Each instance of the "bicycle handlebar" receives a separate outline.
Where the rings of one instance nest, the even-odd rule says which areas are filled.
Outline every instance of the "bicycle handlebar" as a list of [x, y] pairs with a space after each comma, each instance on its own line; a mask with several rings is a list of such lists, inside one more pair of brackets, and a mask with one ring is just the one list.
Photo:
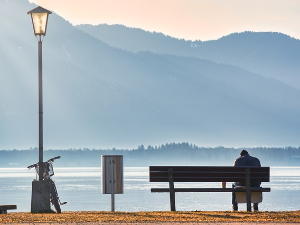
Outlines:
[[37, 166], [39, 164], [37, 163], [32, 165], [31, 165], [26, 168], [30, 169]]
[[47, 162], [51, 162], [49, 161], [55, 162], [53, 161], [62, 157], [58, 156], [56, 157], [54, 157], [48, 160]]
[[[54, 162], [54, 160], [62, 158], [59, 156], [56, 157], [54, 157], [45, 162], [43, 162], [44, 164], [49, 162], [51, 162], [49, 161]], [[33, 164], [27, 167], [29, 169], [34, 168], [32, 167], [36, 167], [40, 164], [38, 163], [34, 164]]]

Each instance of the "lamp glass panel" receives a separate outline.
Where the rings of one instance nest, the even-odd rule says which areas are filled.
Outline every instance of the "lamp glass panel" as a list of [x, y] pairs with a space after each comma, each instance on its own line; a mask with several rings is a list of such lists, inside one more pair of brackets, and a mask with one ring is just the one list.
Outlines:
[[32, 18], [34, 29], [35, 35], [45, 35], [46, 31], [46, 27], [48, 14], [46, 13], [32, 13]]

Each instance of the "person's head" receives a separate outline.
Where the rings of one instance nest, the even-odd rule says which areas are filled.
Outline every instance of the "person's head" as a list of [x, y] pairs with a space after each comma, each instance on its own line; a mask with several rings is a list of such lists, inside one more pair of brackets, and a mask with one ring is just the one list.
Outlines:
[[246, 150], [242, 150], [240, 154], [240, 156], [244, 156], [249, 154]]

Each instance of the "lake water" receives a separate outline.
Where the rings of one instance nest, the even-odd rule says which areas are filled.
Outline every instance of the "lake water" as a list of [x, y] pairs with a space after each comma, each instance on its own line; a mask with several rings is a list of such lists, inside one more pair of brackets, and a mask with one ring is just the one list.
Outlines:
[[[77, 167], [75, 168], [55, 168], [55, 174], [52, 178], [55, 180], [59, 196], [62, 202], [67, 201], [66, 205], [61, 206], [62, 211], [110, 211], [111, 201], [111, 195], [101, 193], [101, 169], [93, 167]], [[151, 187], [168, 187], [168, 184], [156, 183], [149, 183], [148, 167], [124, 167], [124, 194], [119, 194], [115, 195], [115, 207], [116, 211], [170, 211], [169, 193], [150, 193]], [[277, 211], [300, 210], [300, 167], [271, 167], [271, 182], [262, 184], [263, 187], [270, 187], [272, 192], [263, 194], [263, 201], [259, 206], [260, 211]], [[0, 168], [0, 204], [16, 204], [19, 212], [30, 212], [31, 204], [31, 183], [35, 176], [34, 170], [28, 170], [25, 168]], [[176, 210], [181, 211], [193, 211], [197, 210], [206, 211], [216, 211], [231, 210], [231, 193], [176, 193]], [[188, 186], [199, 187], [222, 187], [219, 183], [192, 183]], [[239, 209], [246, 210], [246, 204], [240, 204]], [[175, 187], [184, 187], [184, 184], [177, 184], [176, 182]]]

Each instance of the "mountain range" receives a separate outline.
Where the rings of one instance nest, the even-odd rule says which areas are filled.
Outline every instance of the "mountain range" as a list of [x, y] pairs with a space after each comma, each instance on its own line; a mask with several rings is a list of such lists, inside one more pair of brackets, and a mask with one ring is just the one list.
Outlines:
[[[44, 149], [83, 148], [107, 148], [111, 147], [122, 148], [143, 145], [153, 145], [172, 142], [188, 142], [203, 146], [299, 146], [300, 117], [300, 91], [297, 84], [299, 77], [296, 72], [299, 65], [299, 41], [282, 34], [272, 33], [256, 33], [248, 32], [226, 36], [218, 40], [206, 42], [179, 40], [164, 35], [121, 26], [110, 26], [104, 25], [93, 27], [88, 25], [74, 26], [54, 13], [50, 15], [47, 33], [43, 41]], [[31, 19], [26, 13], [36, 7], [25, 0], [0, 1], [0, 93], [0, 149], [24, 149], [38, 146], [38, 122], [37, 41], [33, 34]], [[107, 30], [106, 35], [101, 35], [101, 27]], [[278, 44], [277, 49], [271, 49], [274, 43]], [[126, 44], [121, 39], [132, 40]], [[259, 54], [258, 49], [263, 49]]]
[[193, 41], [181, 39], [181, 40], [167, 36], [161, 33], [149, 32], [136, 28], [129, 28], [122, 25], [113, 25], [101, 24], [96, 26], [86, 24], [76, 26], [76, 27], [106, 43], [111, 46], [134, 52], [147, 51], [155, 53], [191, 57], [196, 57], [200, 59], [206, 59], [218, 63], [227, 64], [240, 67], [252, 72], [257, 73], [266, 77], [274, 78], [284, 82], [296, 88], [300, 88], [300, 75], [299, 77], [300, 66], [299, 62], [300, 56], [300, 41], [282, 33], [268, 32], [251, 32], [235, 33], [221, 38], [217, 40], [205, 41]]

